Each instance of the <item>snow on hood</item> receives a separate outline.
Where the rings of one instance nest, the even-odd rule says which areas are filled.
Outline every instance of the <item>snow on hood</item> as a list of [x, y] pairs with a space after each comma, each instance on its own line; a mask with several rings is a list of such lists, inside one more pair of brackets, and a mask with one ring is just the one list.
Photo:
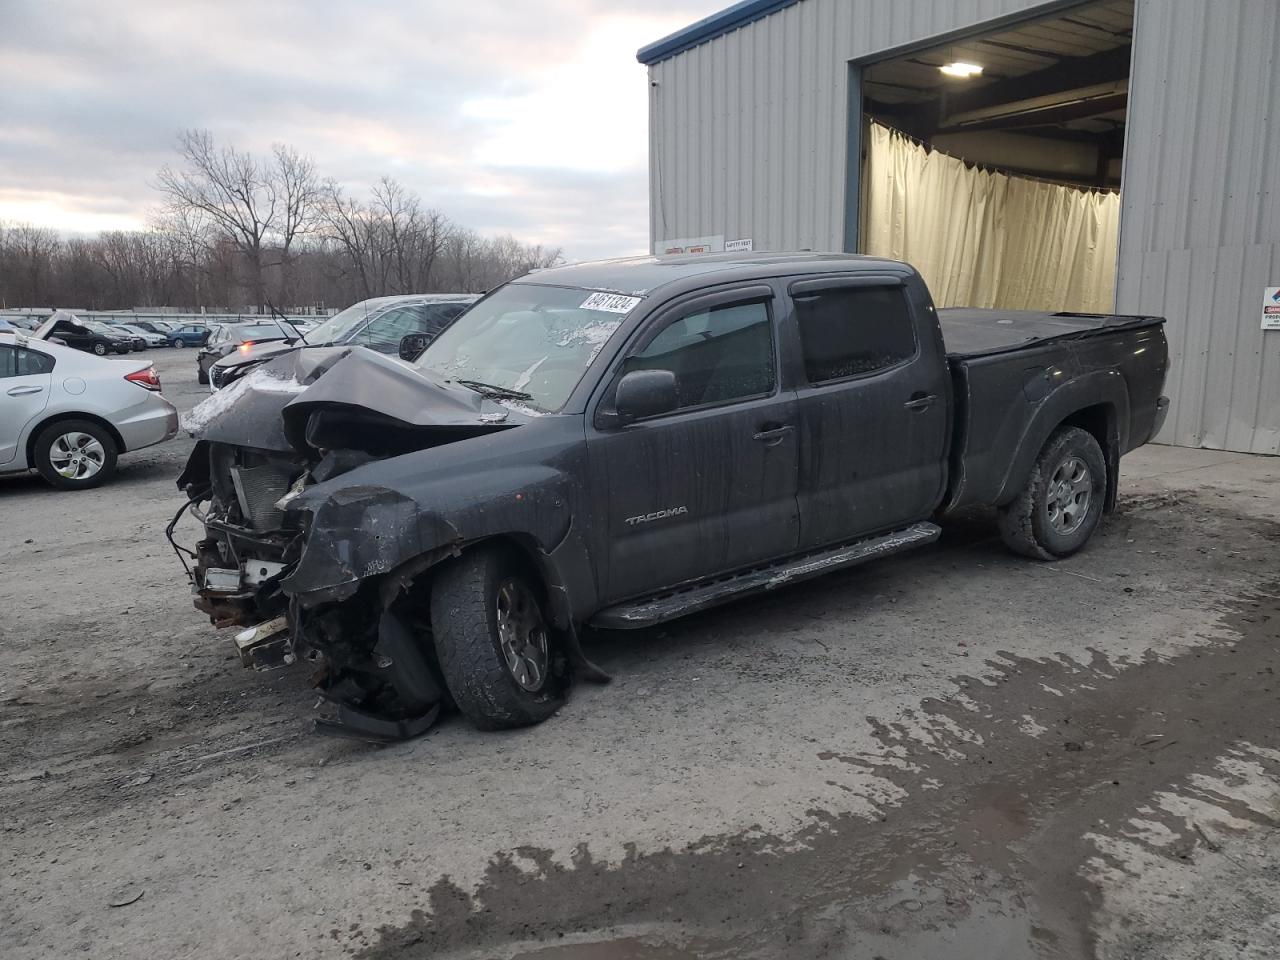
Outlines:
[[200, 435], [212, 421], [221, 416], [237, 404], [244, 395], [255, 390], [262, 393], [299, 394], [308, 387], [296, 380], [291, 372], [264, 366], [250, 372], [230, 386], [213, 393], [181, 418], [181, 427], [193, 435]]

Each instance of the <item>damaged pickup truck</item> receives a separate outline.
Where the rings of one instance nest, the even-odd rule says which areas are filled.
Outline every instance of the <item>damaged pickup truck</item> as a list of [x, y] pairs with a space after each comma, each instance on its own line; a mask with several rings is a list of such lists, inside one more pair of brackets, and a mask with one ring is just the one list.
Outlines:
[[619, 261], [542, 270], [501, 287], [476, 304], [412, 363], [351, 346], [298, 350], [270, 362], [195, 408], [186, 425], [199, 441], [179, 481], [188, 509], [203, 523], [204, 537], [187, 555], [197, 605], [218, 626], [243, 625], [235, 641], [249, 664], [307, 661], [331, 710], [320, 724], [354, 736], [388, 740], [423, 732], [449, 704], [484, 729], [536, 724], [558, 709], [573, 675], [604, 679], [578, 646], [580, 627], [637, 628], [934, 541], [946, 513], [977, 505], [997, 507], [1000, 532], [1013, 551], [1046, 561], [1081, 549], [1115, 500], [1121, 455], [1150, 440], [1164, 421], [1167, 348], [1160, 317], [935, 309], [921, 276], [900, 262], [840, 255], [797, 254]]

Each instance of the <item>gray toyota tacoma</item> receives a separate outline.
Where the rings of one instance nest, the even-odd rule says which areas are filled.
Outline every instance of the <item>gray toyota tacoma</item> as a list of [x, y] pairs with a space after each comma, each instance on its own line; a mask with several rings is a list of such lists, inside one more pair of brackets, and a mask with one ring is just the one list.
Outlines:
[[1008, 547], [1038, 561], [1066, 557], [1081, 549], [1115, 502], [1120, 458], [1155, 435], [1165, 415], [1166, 342], [1160, 317], [935, 308], [921, 276], [906, 264], [879, 259], [806, 253], [615, 261], [539, 271], [491, 291], [411, 363], [353, 346], [302, 349], [273, 360], [194, 409], [186, 426], [199, 441], [178, 482], [187, 498], [168, 532], [188, 509], [203, 523], [204, 537], [190, 550], [175, 543], [192, 579], [196, 605], [219, 626], [240, 625], [235, 641], [246, 664], [263, 667], [306, 660], [330, 709], [318, 722], [327, 730], [377, 740], [416, 735], [452, 705], [483, 729], [537, 724], [558, 709], [574, 676], [605, 680], [579, 647], [581, 627], [636, 629], [936, 540], [939, 517], [975, 505], [994, 506]]

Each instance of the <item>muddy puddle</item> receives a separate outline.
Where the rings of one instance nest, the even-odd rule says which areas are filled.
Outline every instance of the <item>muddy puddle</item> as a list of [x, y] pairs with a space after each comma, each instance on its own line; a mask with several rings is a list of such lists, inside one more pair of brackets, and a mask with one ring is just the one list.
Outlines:
[[[870, 960], [933, 957], [986, 960], [1092, 957], [1097, 954], [1094, 917], [1102, 895], [1085, 866], [1100, 863], [1097, 831], [1117, 830], [1160, 793], [1174, 790], [1245, 741], [1279, 778], [1280, 730], [1276, 680], [1280, 588], [1237, 602], [1222, 617], [1224, 641], [1166, 660], [1114, 663], [1097, 654], [1087, 661], [1002, 658], [988, 661], [977, 676], [961, 679], [955, 699], [923, 702], [916, 714], [874, 723], [882, 753], [819, 755], [823, 762], [858, 766], [895, 787], [893, 803], [880, 803], [873, 817], [813, 810], [811, 826], [794, 836], [780, 837], [758, 830], [705, 838], [684, 848], [632, 854], [619, 862], [598, 861], [584, 844], [566, 864], [544, 850], [524, 849], [495, 856], [480, 887], [468, 892], [440, 877], [427, 903], [403, 924], [383, 927], [358, 956], [369, 958], [464, 956], [557, 960], [817, 956]], [[1187, 819], [1158, 811], [1145, 814], [1170, 838], [1151, 852], [1172, 862], [1193, 860], [1205, 842]], [[1255, 809], [1233, 810], [1234, 823], [1266, 821]]]

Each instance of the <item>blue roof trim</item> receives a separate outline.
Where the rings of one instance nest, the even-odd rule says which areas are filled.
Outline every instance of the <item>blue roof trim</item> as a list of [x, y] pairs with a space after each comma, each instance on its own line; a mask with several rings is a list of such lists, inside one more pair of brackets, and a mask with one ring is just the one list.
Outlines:
[[703, 43], [742, 27], [786, 7], [796, 4], [801, 0], [742, 0], [726, 9], [701, 20], [677, 32], [641, 48], [637, 53], [637, 61], [648, 66], [669, 58]]

